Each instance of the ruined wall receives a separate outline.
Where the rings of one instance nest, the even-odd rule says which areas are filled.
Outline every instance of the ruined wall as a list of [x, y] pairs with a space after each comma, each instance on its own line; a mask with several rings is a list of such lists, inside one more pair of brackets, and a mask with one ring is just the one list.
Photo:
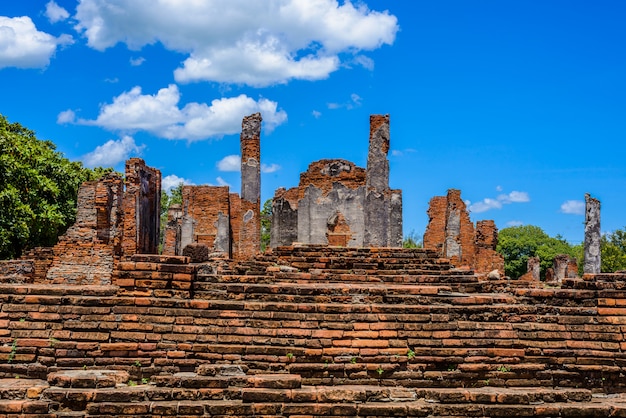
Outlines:
[[52, 250], [54, 255], [46, 276], [42, 283], [84, 284], [110, 284], [115, 261], [121, 254], [122, 199], [123, 193], [121, 176], [110, 174], [98, 181], [84, 182], [78, 191], [76, 221], [59, 240]]
[[272, 215], [270, 237], [270, 247], [274, 248], [280, 246], [290, 245], [298, 240], [298, 200], [299, 188], [292, 188], [286, 191], [283, 187], [276, 190], [272, 203]]
[[214, 186], [184, 186], [182, 196], [183, 203], [181, 209], [182, 215], [181, 220], [183, 228], [187, 228], [180, 241], [180, 250], [184, 249], [188, 244], [195, 243], [205, 244], [213, 252], [221, 252], [229, 255], [230, 249], [230, 227], [229, 223], [230, 213], [229, 188], [225, 186], [218, 187]]
[[498, 230], [493, 220], [484, 220], [476, 222], [475, 241], [475, 260], [474, 269], [479, 272], [490, 272], [496, 270], [503, 274], [504, 272], [504, 257], [496, 251], [498, 240]]
[[593, 198], [588, 194], [585, 194], [585, 224], [584, 247], [584, 265], [583, 269], [585, 274], [597, 274], [601, 272], [601, 257], [600, 246], [601, 240], [600, 217], [600, 200]]
[[260, 252], [260, 237], [261, 233], [260, 212], [261, 207], [260, 198], [260, 136], [262, 119], [260, 112], [244, 118], [242, 122], [242, 130], [240, 138], [241, 146], [241, 214], [238, 249], [235, 256], [239, 258], [250, 257]]
[[504, 261], [502, 256], [496, 252], [497, 240], [497, 229], [493, 221], [478, 221], [475, 229], [465, 204], [461, 198], [460, 191], [455, 189], [449, 189], [447, 195], [435, 197], [431, 199], [427, 213], [430, 219], [423, 238], [424, 248], [436, 250], [443, 257], [450, 259], [453, 264], [458, 267], [469, 267], [480, 273], [485, 273], [497, 270], [502, 273], [504, 272]]
[[398, 247], [402, 245], [402, 196], [400, 190], [390, 190], [389, 185], [389, 163], [387, 159], [389, 148], [389, 115], [372, 115], [370, 119], [370, 141], [367, 170], [357, 167], [354, 163], [340, 159], [324, 159], [310, 164], [306, 172], [300, 174], [299, 187], [288, 190], [280, 189], [275, 193], [273, 204], [273, 217], [270, 246], [274, 248], [278, 246], [289, 245], [295, 242], [314, 244], [354, 247], [372, 246], [377, 247]]
[[126, 179], [126, 188], [123, 205], [124, 215], [124, 226], [122, 246], [124, 255], [128, 256], [139, 253], [148, 254], [156, 254], [158, 250], [160, 222], [160, 209], [161, 175], [160, 171], [147, 166], [143, 160], [138, 158], [131, 158], [126, 163], [125, 175]]
[[[354, 247], [363, 246], [364, 232], [364, 226], [365, 170], [346, 160], [321, 160], [310, 164], [307, 171], [301, 174], [300, 185], [298, 189], [300, 198], [297, 204], [297, 220], [298, 242], [313, 244], [328, 244], [328, 233], [332, 235], [336, 242], [345, 242], [347, 246]], [[343, 218], [342, 225], [336, 232], [330, 231], [336, 229], [336, 222]], [[341, 238], [331, 234], [342, 234]]]

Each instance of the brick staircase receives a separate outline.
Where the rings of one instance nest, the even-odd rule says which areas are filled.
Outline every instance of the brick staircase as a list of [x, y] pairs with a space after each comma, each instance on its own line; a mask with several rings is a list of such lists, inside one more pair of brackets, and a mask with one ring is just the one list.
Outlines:
[[0, 416], [277, 416], [626, 416], [622, 394], [624, 387], [626, 306], [625, 275], [606, 275], [568, 280], [560, 287], [479, 276], [468, 270], [457, 270], [428, 250], [330, 248], [320, 246], [282, 247], [247, 261], [214, 260], [203, 264], [190, 264], [188, 258], [139, 255], [120, 263], [111, 286], [40, 285], [10, 282], [0, 284], [0, 400]]

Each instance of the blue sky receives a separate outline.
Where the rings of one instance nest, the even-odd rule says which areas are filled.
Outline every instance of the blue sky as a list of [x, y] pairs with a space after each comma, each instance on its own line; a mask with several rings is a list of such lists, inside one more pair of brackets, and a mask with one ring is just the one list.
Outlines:
[[244, 0], [183, 1], [147, 0], [32, 0], [0, 1], [0, 114], [35, 131], [39, 138], [52, 140], [66, 157], [92, 165], [112, 166], [121, 171], [126, 158], [138, 156], [162, 171], [165, 183], [228, 184], [239, 192], [239, 133], [242, 116], [261, 110], [264, 118], [262, 137], [262, 200], [272, 197], [276, 187], [294, 187], [310, 162], [323, 158], [342, 158], [366, 166], [370, 113], [391, 114], [391, 186], [403, 190], [405, 234], [423, 235], [427, 222], [428, 200], [453, 188], [460, 189], [471, 210], [472, 220], [494, 219], [500, 229], [513, 225], [538, 225], [551, 235], [560, 234], [574, 244], [583, 241], [584, 193], [590, 193], [602, 202], [602, 231], [626, 228], [626, 27], [626, 1], [537, 1], [425, 1], [383, 0], [347, 3], [325, 0], [248, 1]]

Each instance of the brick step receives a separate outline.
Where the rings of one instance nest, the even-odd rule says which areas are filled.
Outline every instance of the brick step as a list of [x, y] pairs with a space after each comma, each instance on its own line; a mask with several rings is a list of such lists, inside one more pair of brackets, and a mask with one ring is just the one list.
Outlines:
[[116, 295], [118, 290], [118, 286], [86, 285], [81, 286], [56, 284], [52, 285], [48, 284], [12, 284], [0, 283], [0, 301], [11, 301], [11, 303], [16, 303], [23, 302], [23, 299], [15, 299], [16, 296], [36, 295], [49, 296], [79, 296], [100, 298], [101, 297], [112, 297]]
[[151, 382], [159, 387], [203, 388], [226, 388], [230, 387], [253, 388], [292, 389], [301, 387], [301, 377], [297, 375], [284, 373], [245, 375], [213, 376], [205, 376], [194, 373], [178, 373], [171, 375], [162, 375], [152, 376]]

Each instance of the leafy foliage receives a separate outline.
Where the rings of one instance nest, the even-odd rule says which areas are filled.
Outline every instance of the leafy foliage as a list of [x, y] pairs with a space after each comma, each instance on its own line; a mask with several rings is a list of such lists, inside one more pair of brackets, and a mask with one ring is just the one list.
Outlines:
[[622, 230], [617, 230], [610, 234], [604, 234], [601, 238], [601, 272], [613, 272], [626, 270], [626, 231]]
[[270, 245], [271, 233], [272, 205], [273, 201], [274, 200], [270, 198], [265, 201], [262, 208], [261, 213], [261, 251], [265, 251]]
[[170, 207], [174, 204], [182, 204], [182, 192], [184, 184], [182, 182], [171, 189], [169, 193], [164, 190], [161, 191], [160, 208], [160, 252], [163, 248], [165, 236], [165, 231], [167, 224], [168, 211]]
[[527, 272], [527, 262], [530, 257], [539, 257], [540, 261], [541, 277], [545, 277], [545, 272], [547, 268], [552, 267], [555, 256], [561, 254], [566, 254], [581, 260], [582, 246], [572, 246], [560, 236], [551, 237], [540, 228], [536, 226], [528, 225], [505, 228], [499, 231], [497, 251], [503, 255], [505, 263], [505, 274], [516, 279]]
[[423, 246], [422, 241], [414, 230], [412, 230], [409, 234], [405, 236], [402, 242], [402, 247], [405, 248], [422, 248]]
[[72, 162], [62, 156], [52, 142], [37, 139], [34, 132], [16, 123], [9, 123], [5, 117], [0, 114], [0, 259], [19, 257], [24, 249], [39, 246], [50, 246], [56, 243], [57, 238], [74, 222], [76, 213], [76, 200], [79, 186], [85, 181], [94, 179], [113, 170], [109, 169], [91, 170], [83, 167], [80, 162]]

